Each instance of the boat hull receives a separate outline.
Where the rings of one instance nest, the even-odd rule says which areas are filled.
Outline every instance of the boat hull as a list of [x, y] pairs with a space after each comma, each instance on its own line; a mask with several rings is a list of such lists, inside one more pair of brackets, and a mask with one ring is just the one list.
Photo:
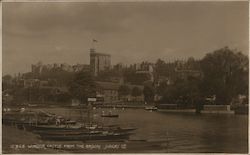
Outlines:
[[120, 133], [114, 134], [116, 133], [108, 134], [90, 134], [84, 133], [86, 134], [74, 135], [41, 135], [41, 139], [47, 140], [64, 141], [81, 141], [98, 140], [124, 140], [129, 139], [130, 133]]
[[119, 117], [119, 115], [101, 115], [101, 117], [112, 117], [110, 118], [115, 117]]

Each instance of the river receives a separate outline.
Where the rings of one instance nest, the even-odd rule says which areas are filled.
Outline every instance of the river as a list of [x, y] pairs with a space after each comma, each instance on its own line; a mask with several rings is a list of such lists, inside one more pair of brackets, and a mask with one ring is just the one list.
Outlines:
[[[215, 115], [211, 114], [201, 115], [191, 114], [171, 113], [167, 113], [155, 111], [151, 112], [143, 109], [103, 109], [93, 109], [93, 120], [107, 124], [119, 124], [122, 126], [131, 126], [139, 128], [134, 132], [136, 133], [129, 138], [134, 139], [161, 140], [168, 140], [168, 152], [177, 153], [198, 153], [206, 152], [229, 153], [248, 153], [248, 115]], [[75, 119], [81, 119], [84, 115], [86, 119], [86, 112], [82, 112], [82, 110], [77, 109], [55, 108], [45, 109], [44, 110]], [[119, 118], [103, 118], [99, 116], [103, 111], [107, 112], [111, 110], [114, 113], [119, 113]]]

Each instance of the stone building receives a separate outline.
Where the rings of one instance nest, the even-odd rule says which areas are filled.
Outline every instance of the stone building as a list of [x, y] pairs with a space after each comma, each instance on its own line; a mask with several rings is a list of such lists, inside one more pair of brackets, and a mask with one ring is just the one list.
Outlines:
[[[129, 95], [123, 96], [119, 96], [119, 89], [121, 85], [120, 83], [109, 82], [105, 82], [97, 81], [96, 83], [98, 88], [96, 93], [98, 97], [102, 97], [104, 102], [105, 103], [109, 103], [121, 101], [132, 101], [143, 102], [144, 100], [144, 95], [142, 94], [138, 96], [132, 96], [131, 93]], [[135, 85], [127, 84], [126, 86], [132, 91], [134, 87], [136, 87], [141, 90], [142, 93], [144, 87], [140, 85]]]
[[97, 96], [102, 97], [104, 102], [114, 102], [119, 100], [119, 98], [118, 91], [120, 86], [119, 83], [107, 82], [98, 82], [100, 81], [96, 82], [97, 84], [98, 89], [97, 94]]
[[96, 52], [95, 49], [91, 48], [90, 51], [90, 64], [91, 70], [94, 76], [97, 76], [98, 75], [100, 71], [104, 71], [110, 69], [111, 67], [111, 56], [109, 54], [99, 53]]
[[139, 64], [136, 64], [136, 74], [139, 75], [143, 76], [147, 76], [148, 80], [153, 82], [154, 80], [154, 73], [153, 75], [154, 71], [154, 67], [152, 63], [144, 62], [143, 62]]
[[42, 66], [43, 66], [42, 62], [38, 62], [37, 64], [32, 64], [31, 67], [31, 72], [35, 74], [41, 74], [42, 70]]

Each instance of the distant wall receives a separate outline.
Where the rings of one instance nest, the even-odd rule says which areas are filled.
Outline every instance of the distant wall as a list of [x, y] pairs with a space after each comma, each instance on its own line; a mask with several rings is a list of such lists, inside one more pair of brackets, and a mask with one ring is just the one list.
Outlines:
[[230, 111], [230, 105], [204, 105], [203, 110], [212, 111]]

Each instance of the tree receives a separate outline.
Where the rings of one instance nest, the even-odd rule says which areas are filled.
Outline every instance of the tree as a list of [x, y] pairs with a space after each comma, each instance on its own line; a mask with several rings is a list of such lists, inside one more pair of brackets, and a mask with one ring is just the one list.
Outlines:
[[137, 87], [133, 87], [131, 94], [133, 97], [141, 96], [142, 94], [142, 90], [141, 89]]
[[195, 60], [193, 57], [189, 57], [185, 65], [187, 68], [188, 69], [192, 69], [199, 70], [200, 69], [200, 65], [198, 60]]
[[164, 92], [167, 88], [168, 86], [166, 81], [162, 81], [164, 82], [160, 82], [159, 86], [156, 88], [156, 92], [157, 94], [162, 96]]
[[147, 81], [151, 78], [150, 77], [148, 74], [144, 74], [136, 73], [136, 71], [132, 69], [125, 69], [123, 74], [124, 78], [124, 79], [127, 83], [136, 84], [134, 85], [139, 85], [143, 84], [143, 82]]
[[147, 86], [144, 86], [143, 92], [145, 99], [145, 100], [147, 103], [155, 101], [154, 100], [154, 88], [151, 86], [145, 85]]
[[247, 56], [244, 55], [236, 50], [232, 50], [227, 47], [220, 49], [206, 55], [201, 61], [201, 68], [203, 72], [204, 76], [202, 84], [202, 91], [204, 96], [216, 95], [216, 104], [229, 104], [233, 98], [240, 94], [248, 94], [248, 65], [249, 61]]
[[186, 80], [182, 79], [177, 79], [174, 84], [168, 86], [161, 90], [163, 95], [163, 98], [161, 102], [167, 103], [170, 104], [178, 104], [179, 107], [191, 107], [199, 103], [200, 99], [200, 88], [199, 90], [200, 81], [198, 78], [190, 77], [189, 76]]
[[77, 73], [74, 78], [70, 85], [70, 89], [71, 95], [77, 99], [79, 99], [81, 103], [87, 103], [87, 98], [91, 97], [95, 97], [96, 95], [96, 85], [90, 72], [88, 71], [82, 71], [78, 73]]
[[6, 75], [2, 77], [2, 86], [3, 90], [8, 90], [6, 89], [12, 88], [12, 76], [10, 75]]
[[71, 98], [71, 95], [69, 93], [65, 92], [63, 93], [57, 94], [57, 97], [56, 95], [58, 102], [66, 102], [64, 103], [70, 102]]
[[130, 94], [130, 88], [126, 85], [121, 85], [118, 90], [119, 97], [120, 96], [126, 96]]
[[167, 62], [167, 63], [164, 61], [160, 59], [159, 58], [155, 64], [155, 68], [156, 78], [157, 78], [161, 76], [163, 76], [170, 77], [174, 75], [176, 67], [176, 62]]
[[166, 69], [166, 64], [163, 60], [159, 59], [158, 59], [155, 65], [155, 69], [156, 71], [159, 75], [165, 75]]
[[62, 86], [67, 85], [71, 82], [74, 77], [75, 73], [74, 73], [60, 69], [61, 68], [54, 68], [50, 69], [44, 68], [42, 71], [42, 72], [39, 77], [39, 79], [43, 80], [54, 79], [56, 81], [57, 85]]
[[5, 74], [2, 78], [3, 81], [8, 81], [12, 79], [12, 76], [8, 74], [6, 76]]
[[162, 98], [161, 102], [169, 104], [176, 104], [176, 100], [177, 101], [179, 96], [178, 96], [177, 92], [178, 94], [178, 92], [175, 86], [173, 85], [171, 85], [167, 87], [163, 90], [162, 95], [163, 98]]
[[116, 68], [111, 68], [113, 69], [109, 69], [102, 71], [99, 72], [97, 77], [96, 78], [97, 80], [104, 81], [111, 81], [113, 77], [122, 77], [122, 69], [120, 69], [120, 70]]

